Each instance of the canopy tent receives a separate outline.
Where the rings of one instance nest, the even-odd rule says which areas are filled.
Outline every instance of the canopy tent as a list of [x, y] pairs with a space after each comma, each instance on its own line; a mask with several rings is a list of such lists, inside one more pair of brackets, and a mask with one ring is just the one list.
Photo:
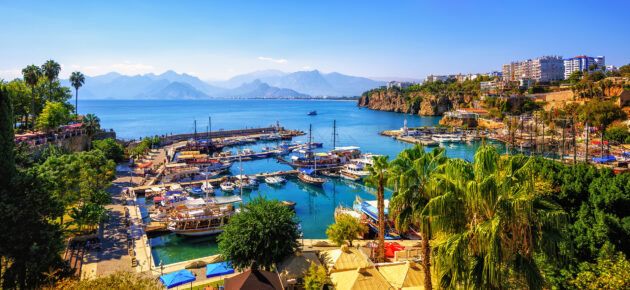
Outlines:
[[166, 287], [168, 289], [181, 285], [192, 282], [196, 280], [196, 278], [193, 273], [188, 270], [181, 270], [179, 271], [160, 276], [159, 279]]
[[397, 289], [424, 289], [424, 273], [421, 267], [417, 263], [410, 261], [402, 263], [396, 263], [379, 265], [378, 270], [385, 278], [389, 283]]
[[390, 258], [394, 258], [395, 257], [395, 253], [399, 251], [403, 251], [404, 249], [404, 247], [399, 244], [395, 242], [391, 243], [385, 243], [385, 255]]
[[284, 289], [277, 273], [270, 272], [261, 270], [251, 270], [251, 269], [247, 271], [230, 278], [226, 278], [224, 281], [224, 285], [225, 289], [258, 289], [262, 290], [269, 289]]
[[206, 266], [206, 278], [209, 278], [217, 276], [221, 276], [235, 273], [234, 269], [233, 268], [229, 266], [228, 262], [222, 262], [218, 263], [208, 264]]

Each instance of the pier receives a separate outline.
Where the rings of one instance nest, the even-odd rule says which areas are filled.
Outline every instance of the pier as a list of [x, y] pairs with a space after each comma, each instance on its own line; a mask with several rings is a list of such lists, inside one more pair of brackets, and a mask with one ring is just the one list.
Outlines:
[[211, 138], [225, 138], [234, 137], [276, 133], [292, 135], [293, 136], [302, 135], [305, 133], [300, 131], [294, 130], [287, 130], [282, 126], [269, 126], [271, 127], [252, 128], [229, 130], [223, 130], [206, 132], [186, 133], [170, 135], [164, 137], [164, 141], [171, 142], [175, 142], [179, 141], [192, 139], [196, 136], [198, 138], [210, 137]]

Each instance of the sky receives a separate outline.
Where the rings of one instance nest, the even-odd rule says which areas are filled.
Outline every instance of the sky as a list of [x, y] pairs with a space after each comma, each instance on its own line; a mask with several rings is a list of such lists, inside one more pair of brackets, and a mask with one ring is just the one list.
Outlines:
[[337, 72], [359, 76], [397, 79], [408, 78], [420, 79], [429, 74], [481, 73], [501, 69], [501, 64], [548, 55], [559, 55], [566, 58], [584, 54], [592, 56], [605, 55], [607, 64], [620, 66], [630, 63], [630, 22], [627, 17], [630, 1], [622, 0], [579, 1], [456, 1], [452, 0], [400, 1], [156, 1], [0, 1], [0, 79], [9, 80], [20, 76], [21, 69], [30, 64], [40, 65], [50, 58], [62, 64], [61, 78], [67, 78], [72, 71], [80, 71], [89, 76], [104, 74], [113, 71], [128, 75], [163, 72], [167, 70], [191, 74], [205, 80], [224, 80], [236, 75], [259, 70], [275, 69], [287, 72], [318, 69], [323, 72]]

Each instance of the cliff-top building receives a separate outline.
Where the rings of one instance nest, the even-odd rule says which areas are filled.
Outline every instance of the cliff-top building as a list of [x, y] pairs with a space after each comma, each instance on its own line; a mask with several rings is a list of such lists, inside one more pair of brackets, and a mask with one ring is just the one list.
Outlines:
[[568, 79], [574, 71], [590, 71], [590, 67], [594, 65], [598, 65], [596, 70], [602, 70], [606, 68], [605, 61], [605, 57], [603, 56], [591, 57], [584, 55], [579, 56], [567, 59], [564, 60], [564, 78]]
[[564, 76], [564, 65], [562, 57], [556, 56], [545, 56], [532, 60], [528, 60], [520, 62], [513, 62], [502, 66], [502, 80], [506, 82], [516, 82], [525, 79], [529, 79], [538, 82], [547, 82], [559, 80], [562, 80]]

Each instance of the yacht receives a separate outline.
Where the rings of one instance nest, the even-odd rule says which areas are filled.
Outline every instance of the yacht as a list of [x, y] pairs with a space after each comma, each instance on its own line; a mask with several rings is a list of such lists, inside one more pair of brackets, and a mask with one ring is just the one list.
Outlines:
[[222, 190], [224, 192], [230, 192], [234, 191], [234, 185], [233, 183], [229, 181], [226, 181], [220, 184], [221, 191]]
[[216, 234], [223, 232], [225, 228], [229, 223], [231, 218], [235, 212], [235, 206], [232, 204], [221, 204], [211, 203], [201, 208], [183, 209], [172, 212], [168, 220], [168, 230], [177, 234], [191, 236], [198, 236]]

